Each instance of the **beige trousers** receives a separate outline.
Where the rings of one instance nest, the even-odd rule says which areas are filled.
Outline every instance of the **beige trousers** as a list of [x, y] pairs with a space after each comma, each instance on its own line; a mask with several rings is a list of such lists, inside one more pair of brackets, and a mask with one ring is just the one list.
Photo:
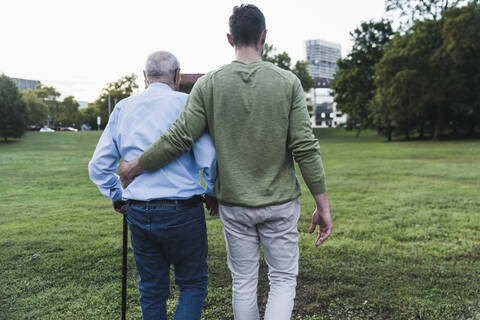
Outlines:
[[259, 314], [257, 300], [257, 289], [260, 251], [260, 244], [264, 249], [264, 257], [269, 269], [268, 273], [270, 288], [264, 320], [285, 320], [290, 319], [294, 303], [296, 284], [296, 278], [298, 274], [298, 235], [297, 224], [300, 213], [300, 207], [298, 199], [281, 204], [256, 208], [219, 205], [219, 209], [226, 243], [228, 264], [232, 274], [233, 286], [233, 308], [235, 320], [259, 320]]

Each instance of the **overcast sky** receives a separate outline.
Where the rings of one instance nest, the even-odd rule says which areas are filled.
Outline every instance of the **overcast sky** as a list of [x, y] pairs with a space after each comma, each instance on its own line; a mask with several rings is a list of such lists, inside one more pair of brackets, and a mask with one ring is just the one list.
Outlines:
[[[179, 58], [183, 73], [203, 73], [228, 63], [234, 59], [233, 50], [227, 43], [228, 19], [234, 6], [243, 2], [226, 0], [183, 1], [147, 0], [126, 1], [94, 0], [0, 0], [0, 72], [9, 76], [38, 80], [47, 85], [53, 85], [63, 96], [72, 95], [78, 100], [93, 102], [107, 82], [115, 81], [122, 76], [132, 72], [139, 75], [139, 84], [143, 79], [142, 72], [145, 60], [149, 53], [161, 49], [170, 51]], [[305, 39], [321, 39], [342, 44], [342, 56], [349, 52], [352, 44], [349, 33], [363, 21], [381, 18], [384, 14], [384, 0], [298, 0], [292, 1], [252, 0], [264, 13], [268, 30], [267, 42], [274, 45], [279, 51], [287, 51], [294, 61], [305, 58]]]

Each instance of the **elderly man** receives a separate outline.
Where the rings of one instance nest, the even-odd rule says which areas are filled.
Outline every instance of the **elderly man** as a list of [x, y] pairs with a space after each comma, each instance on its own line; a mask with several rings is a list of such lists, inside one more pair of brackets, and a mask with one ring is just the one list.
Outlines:
[[200, 169], [203, 169], [207, 195], [214, 196], [213, 185], [216, 175], [216, 160], [215, 151], [210, 137], [207, 133], [200, 135], [190, 152], [172, 158], [168, 165], [143, 175], [122, 190], [120, 179], [115, 173], [120, 158], [126, 161], [134, 160], [157, 139], [167, 131], [184, 107], [188, 95], [176, 91], [180, 80], [180, 66], [175, 56], [165, 51], [159, 51], [151, 54], [147, 59], [144, 74], [147, 88], [143, 93], [126, 98], [117, 104], [99, 141], [89, 166], [90, 179], [99, 187], [102, 194], [111, 198], [117, 211], [121, 212], [126, 211], [131, 233], [131, 240], [139, 276], [140, 301], [143, 319], [166, 319], [166, 302], [169, 295], [169, 271], [172, 264], [175, 269], [175, 281], [181, 290], [174, 319], [200, 319], [204, 301], [207, 294], [207, 252], [208, 248], [205, 219], [201, 196], [205, 191], [200, 182]]
[[299, 197], [302, 191], [295, 174], [294, 160], [298, 163], [303, 177], [317, 205], [312, 218], [311, 233], [318, 226], [317, 246], [326, 240], [330, 234], [332, 226], [328, 199], [326, 193], [325, 177], [317, 140], [312, 133], [303, 90], [299, 79], [293, 74], [262, 60], [262, 53], [266, 37], [265, 17], [255, 5], [243, 5], [234, 9], [229, 21], [230, 32], [227, 36], [229, 43], [235, 48], [236, 61], [206, 75], [199, 80], [194, 87], [184, 110], [171, 128], [138, 159], [121, 165], [120, 177], [128, 184], [137, 174], [164, 166], [181, 153], [190, 150], [195, 140], [208, 128], [211, 135], [218, 155], [218, 178], [215, 184], [215, 192], [220, 203], [220, 216], [224, 231], [227, 249], [227, 257], [233, 280], [233, 308], [235, 319], [259, 320], [256, 292], [257, 288], [260, 246], [264, 247], [265, 259], [269, 268], [270, 291], [264, 319], [269, 320], [290, 319], [294, 301], [298, 266], [298, 236], [297, 223], [300, 213]]

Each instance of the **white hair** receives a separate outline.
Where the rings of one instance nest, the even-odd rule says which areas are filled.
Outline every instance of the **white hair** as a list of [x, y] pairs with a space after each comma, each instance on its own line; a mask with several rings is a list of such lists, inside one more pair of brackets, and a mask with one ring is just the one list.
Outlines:
[[164, 77], [173, 78], [175, 75], [175, 71], [181, 67], [178, 60], [174, 55], [167, 51], [157, 51], [151, 54], [150, 54], [146, 61], [145, 70], [147, 77]]

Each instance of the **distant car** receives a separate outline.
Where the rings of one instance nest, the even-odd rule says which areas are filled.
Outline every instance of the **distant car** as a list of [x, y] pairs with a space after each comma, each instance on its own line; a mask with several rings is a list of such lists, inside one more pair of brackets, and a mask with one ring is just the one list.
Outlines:
[[41, 132], [54, 132], [56, 131], [47, 127], [44, 127], [39, 130]]
[[30, 131], [38, 131], [42, 128], [40, 126], [34, 125], [30, 125], [26, 128]]
[[78, 130], [78, 129], [71, 127], [64, 127], [60, 128], [60, 132], [61, 131], [77, 132]]

